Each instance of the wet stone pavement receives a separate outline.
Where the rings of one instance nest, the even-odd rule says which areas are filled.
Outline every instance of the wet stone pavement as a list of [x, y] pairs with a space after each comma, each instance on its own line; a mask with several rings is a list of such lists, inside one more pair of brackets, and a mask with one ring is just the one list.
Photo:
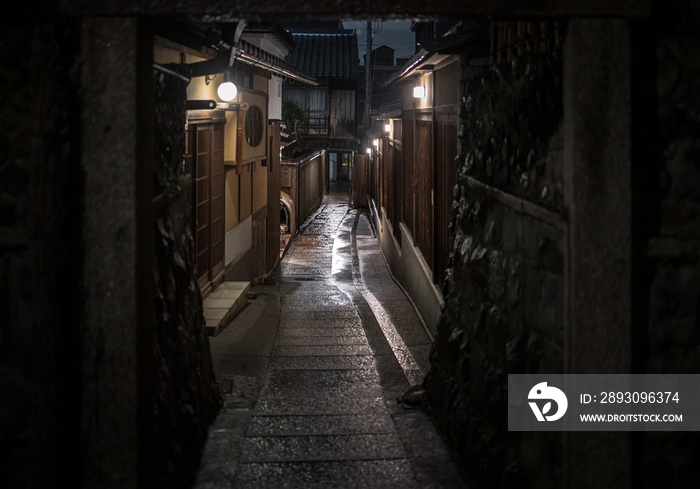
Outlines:
[[457, 488], [466, 487], [427, 415], [402, 395], [413, 385], [419, 385], [428, 366], [429, 336], [403, 292], [391, 279], [366, 216], [349, 207], [346, 194], [330, 194], [291, 244], [275, 275], [276, 286], [255, 286], [251, 289], [258, 297], [219, 335], [210, 339], [218, 380], [224, 387], [225, 406], [212, 427], [199, 474], [198, 488], [329, 488]]

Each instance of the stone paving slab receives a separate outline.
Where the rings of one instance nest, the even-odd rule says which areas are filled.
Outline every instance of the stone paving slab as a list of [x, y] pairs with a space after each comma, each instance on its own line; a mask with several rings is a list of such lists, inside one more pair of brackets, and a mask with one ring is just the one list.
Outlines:
[[323, 272], [322, 276], [328, 273], [332, 266], [332, 259], [323, 259], [319, 257], [311, 256], [309, 257], [297, 257], [299, 262], [293, 262], [285, 263], [281, 269], [285, 272], [294, 275], [305, 274], [309, 270], [313, 271], [318, 270]]
[[317, 244], [318, 240], [314, 242], [296, 242], [291, 254], [284, 258], [283, 264], [287, 265], [294, 264], [304, 264], [306, 265], [314, 263], [306, 260], [317, 260], [332, 261], [332, 246], [333, 242], [330, 237], [325, 237], [327, 242]]
[[353, 308], [347, 308], [337, 311], [290, 311], [284, 314], [283, 320], [283, 324], [288, 324], [290, 319], [309, 320], [332, 320], [334, 321], [338, 319], [355, 319], [359, 322], [359, 317], [356, 310]]
[[323, 290], [319, 291], [317, 290], [310, 292], [295, 292], [293, 296], [284, 298], [283, 305], [288, 306], [297, 306], [312, 307], [315, 305], [322, 304], [325, 306], [333, 306], [337, 307], [341, 306], [345, 307], [352, 306], [352, 302], [346, 295], [341, 293], [333, 294], [328, 294]]
[[405, 413], [392, 415], [393, 421], [404, 439], [404, 447], [409, 458], [417, 458], [423, 456], [435, 456], [439, 454], [438, 450], [440, 438], [436, 431], [429, 422], [425, 414], [419, 411]]
[[289, 436], [312, 435], [361, 434], [381, 434], [394, 433], [395, 429], [392, 418], [386, 414], [338, 415], [276, 416], [254, 416], [251, 420], [247, 430], [247, 436]]
[[399, 436], [395, 433], [389, 434], [333, 435], [305, 436], [282, 436], [246, 437], [241, 450], [242, 454], [241, 461], [246, 462], [316, 461], [333, 460], [364, 460], [405, 458], [406, 456]]
[[280, 356], [274, 357], [270, 363], [270, 368], [274, 370], [351, 370], [368, 369], [377, 368], [373, 355], [363, 356], [355, 355], [357, 356]]
[[389, 315], [394, 324], [400, 324], [402, 336], [407, 345], [421, 344], [430, 343], [423, 326], [417, 316], [413, 307], [407, 299], [401, 300], [386, 300], [382, 302], [383, 308]]
[[392, 419], [402, 440], [404, 448], [419, 482], [424, 487], [432, 484], [436, 487], [448, 489], [456, 489], [463, 488], [464, 484], [455, 467], [444, 463], [444, 449], [440, 438], [426, 414], [419, 411], [392, 415]]
[[[293, 295], [287, 295], [283, 298], [285, 302], [294, 302], [311, 299], [326, 302], [337, 301], [340, 303], [348, 303], [352, 302], [348, 299], [347, 295], [340, 291], [336, 291], [323, 282], [319, 283], [318, 282], [318, 287], [311, 288], [308, 283], [299, 288], [293, 292]], [[320, 291], [324, 293], [319, 293]]]
[[365, 336], [336, 336], [286, 336], [278, 339], [276, 344], [279, 346], [320, 346], [341, 345], [345, 346], [350, 345], [367, 345], [367, 340]]
[[319, 276], [330, 275], [331, 271], [331, 267], [317, 267], [297, 265], [281, 265], [281, 269], [283, 273], [290, 276], [297, 275], [301, 276], [310, 275], [315, 275]]
[[333, 246], [333, 238], [324, 234], [313, 234], [307, 228], [307, 232], [299, 236], [295, 242], [295, 247], [303, 248], [305, 246], [312, 247], [310, 248], [314, 250], [318, 250], [320, 246], [328, 245]]
[[360, 337], [365, 338], [366, 336], [362, 327], [335, 327], [331, 328], [327, 327], [306, 327], [286, 326], [279, 329], [278, 338], [278, 344], [286, 338], [303, 337], [308, 337], [312, 338], [317, 337]]
[[292, 329], [304, 329], [308, 330], [323, 329], [332, 330], [337, 329], [362, 328], [362, 323], [359, 316], [345, 317], [338, 317], [334, 318], [322, 313], [317, 315], [326, 317], [308, 317], [306, 318], [292, 314], [285, 315], [281, 320], [280, 327], [281, 332]]
[[335, 294], [337, 290], [332, 283], [332, 279], [329, 277], [309, 277], [305, 278], [293, 277], [285, 277], [285, 281], [278, 283], [278, 286], [281, 294], [286, 298], [293, 297], [296, 293], [313, 292], [322, 291], [325, 293], [332, 289]]
[[274, 489], [285, 487], [297, 487], [310, 489], [346, 488], [369, 489], [414, 489], [418, 487], [411, 475], [411, 467], [405, 459], [396, 460], [352, 461], [286, 463], [257, 463], [241, 464], [234, 484], [235, 488]]
[[356, 310], [349, 300], [342, 303], [335, 303], [323, 301], [317, 301], [307, 300], [305, 301], [285, 301], [282, 306], [282, 313], [284, 317], [293, 316], [294, 313], [300, 312], [304, 314], [319, 312], [327, 312], [332, 313], [338, 317], [352, 317], [357, 314]]
[[261, 399], [278, 398], [286, 399], [300, 398], [337, 397], [337, 402], [342, 404], [347, 398], [376, 397], [382, 395], [377, 372], [372, 370], [328, 370], [324, 371], [308, 370], [301, 370], [295, 371], [283, 370], [281, 371], [272, 371], [268, 376], [261, 394]]
[[273, 355], [286, 356], [319, 356], [326, 355], [333, 356], [346, 355], [350, 356], [363, 355], [371, 355], [372, 351], [370, 347], [366, 344], [355, 344], [347, 345], [339, 344], [313, 345], [278, 345], [273, 348]]
[[254, 415], [310, 415], [333, 414], [373, 414], [385, 410], [387, 406], [381, 394], [373, 397], [348, 398], [340, 402], [330, 396], [309, 398], [301, 400], [297, 399], [259, 399], [254, 410]]

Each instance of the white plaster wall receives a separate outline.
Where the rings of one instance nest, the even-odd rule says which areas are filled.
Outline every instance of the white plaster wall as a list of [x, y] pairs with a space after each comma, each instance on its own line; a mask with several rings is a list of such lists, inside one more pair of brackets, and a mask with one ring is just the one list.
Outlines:
[[252, 246], [252, 216], [250, 216], [226, 233], [225, 238], [225, 262], [227, 266], [233, 262], [249, 250]]
[[268, 110], [268, 119], [273, 120], [282, 120], [282, 78], [273, 75], [268, 81], [268, 93], [269, 97]]
[[410, 296], [423, 319], [434, 336], [437, 332], [437, 324], [444, 304], [444, 300], [438, 287], [432, 283], [432, 273], [419, 249], [413, 245], [413, 238], [402, 222], [400, 225], [402, 248], [393, 236], [391, 225], [385, 218], [386, 212], [382, 208], [382, 216], [378, 223], [377, 231], [381, 249], [394, 276]]

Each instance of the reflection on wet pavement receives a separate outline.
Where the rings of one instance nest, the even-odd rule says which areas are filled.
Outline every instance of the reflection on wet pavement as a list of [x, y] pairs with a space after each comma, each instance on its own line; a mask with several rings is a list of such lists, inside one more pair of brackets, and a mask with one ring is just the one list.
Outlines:
[[[366, 286], [362, 278], [360, 270], [355, 234], [353, 232], [353, 244], [352, 248], [353, 260], [352, 268], [354, 285], [369, 305], [381, 329], [410, 385], [412, 386], [421, 384], [426, 372], [423, 371], [414, 358], [411, 352], [396, 328], [391, 318], [381, 303]], [[355, 229], [357, 224], [355, 220]]]
[[375, 341], [367, 328], [365, 314], [373, 314], [386, 338], [385, 342], [408, 379], [402, 381], [404, 386], [420, 383], [423, 373], [382, 305], [362, 281], [357, 253], [352, 232], [357, 225], [357, 212], [348, 207], [347, 196], [330, 195], [291, 244], [276, 274], [281, 306], [277, 336], [271, 351], [267, 372], [240, 447], [240, 456], [231, 487], [278, 488], [376, 487], [380, 488], [463, 487], [461, 480], [445, 460], [449, 460], [440, 439], [423, 413], [403, 410], [394, 399], [387, 398], [378, 363]]

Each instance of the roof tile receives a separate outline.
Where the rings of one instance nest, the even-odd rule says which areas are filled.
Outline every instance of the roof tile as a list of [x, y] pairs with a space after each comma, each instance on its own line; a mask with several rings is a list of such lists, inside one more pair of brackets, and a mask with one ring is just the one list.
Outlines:
[[358, 46], [356, 34], [350, 31], [339, 31], [319, 34], [291, 32], [297, 47], [287, 56], [286, 61], [301, 71], [318, 78], [357, 78], [359, 70]]

